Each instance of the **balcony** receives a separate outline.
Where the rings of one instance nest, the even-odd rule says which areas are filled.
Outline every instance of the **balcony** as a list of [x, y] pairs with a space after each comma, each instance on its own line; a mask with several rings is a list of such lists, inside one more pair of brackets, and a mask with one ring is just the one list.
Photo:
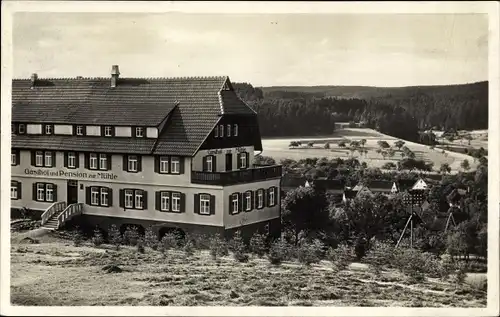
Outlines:
[[217, 185], [224, 186], [245, 183], [255, 182], [280, 177], [282, 176], [282, 166], [280, 165], [265, 166], [259, 165], [254, 165], [253, 167], [248, 169], [224, 172], [211, 172], [191, 171], [191, 182], [195, 184]]

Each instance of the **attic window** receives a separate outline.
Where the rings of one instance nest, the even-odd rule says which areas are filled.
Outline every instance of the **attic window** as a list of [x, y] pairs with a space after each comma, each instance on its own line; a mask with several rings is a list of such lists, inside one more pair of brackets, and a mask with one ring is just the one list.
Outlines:
[[113, 127], [109, 126], [105, 126], [104, 131], [104, 136], [112, 136]]
[[223, 137], [224, 135], [224, 125], [220, 125], [219, 128], [219, 133], [220, 137]]
[[233, 134], [234, 136], [238, 136], [238, 124], [234, 124]]
[[229, 124], [227, 124], [227, 129], [226, 127], [227, 132], [227, 136], [230, 137], [231, 137], [231, 125]]
[[217, 138], [218, 138], [219, 134], [218, 133], [219, 130], [217, 126], [216, 127], [214, 130], [214, 137]]
[[50, 135], [53, 134], [53, 126], [49, 124], [47, 124], [46, 126], [45, 124], [44, 131], [46, 135]]
[[21, 134], [25, 134], [26, 130], [25, 128], [25, 124], [19, 124], [18, 129], [18, 133]]
[[77, 126], [76, 127], [76, 135], [80, 136], [84, 135], [84, 127], [80, 125], [79, 125]]
[[141, 127], [136, 127], [135, 132], [135, 136], [138, 137], [144, 137], [144, 129]]

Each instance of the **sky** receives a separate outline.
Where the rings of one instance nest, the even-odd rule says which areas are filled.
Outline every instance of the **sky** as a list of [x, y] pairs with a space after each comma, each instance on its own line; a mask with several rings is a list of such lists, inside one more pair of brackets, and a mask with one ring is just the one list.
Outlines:
[[42, 78], [57, 77], [110, 77], [111, 65], [118, 64], [122, 77], [171, 77], [228, 75], [233, 82], [248, 82], [255, 86], [273, 86], [354, 85], [391, 87], [418, 85], [458, 84], [488, 80], [488, 16], [481, 14], [258, 14], [116, 13], [22, 13], [14, 14], [13, 37], [14, 78], [28, 78], [34, 72]]

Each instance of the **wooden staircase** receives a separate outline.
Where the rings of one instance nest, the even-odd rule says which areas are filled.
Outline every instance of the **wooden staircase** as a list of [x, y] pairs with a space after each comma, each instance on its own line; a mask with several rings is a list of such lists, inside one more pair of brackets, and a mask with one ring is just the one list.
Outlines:
[[69, 205], [65, 204], [67, 203], [63, 201], [61, 202], [57, 202], [51, 205], [42, 215], [42, 228], [53, 230], [57, 230], [67, 221], [74, 217], [83, 213], [83, 203], [76, 203]]

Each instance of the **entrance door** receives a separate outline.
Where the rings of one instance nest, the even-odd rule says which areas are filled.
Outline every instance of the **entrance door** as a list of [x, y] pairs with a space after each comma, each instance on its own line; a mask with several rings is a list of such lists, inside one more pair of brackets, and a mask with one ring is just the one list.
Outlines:
[[233, 162], [232, 155], [231, 153], [227, 153], [226, 156], [226, 165], [225, 170], [227, 171], [231, 171], [233, 168]]
[[78, 201], [78, 181], [74, 180], [68, 180], [67, 183], [67, 203], [68, 205], [79, 202]]

